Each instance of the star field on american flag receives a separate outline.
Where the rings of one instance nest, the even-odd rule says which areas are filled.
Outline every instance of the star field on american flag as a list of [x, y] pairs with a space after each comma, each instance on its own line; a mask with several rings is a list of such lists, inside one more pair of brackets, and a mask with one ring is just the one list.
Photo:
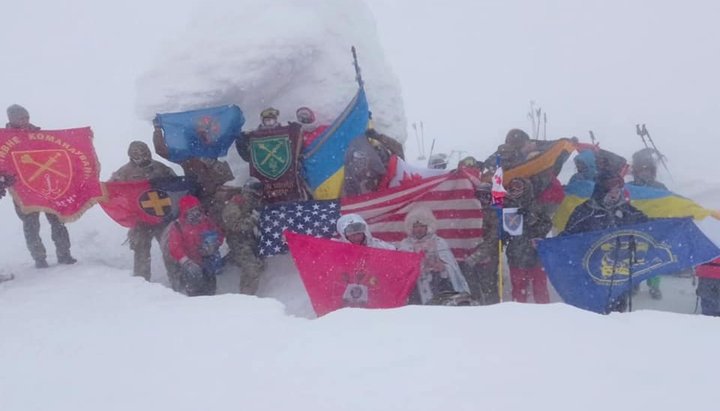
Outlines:
[[339, 201], [309, 201], [271, 205], [264, 208], [261, 215], [260, 226], [261, 235], [257, 250], [261, 256], [269, 256], [288, 253], [288, 248], [282, 234], [286, 230], [317, 237], [329, 238], [334, 236], [336, 229], [336, 222], [340, 215], [340, 206]]

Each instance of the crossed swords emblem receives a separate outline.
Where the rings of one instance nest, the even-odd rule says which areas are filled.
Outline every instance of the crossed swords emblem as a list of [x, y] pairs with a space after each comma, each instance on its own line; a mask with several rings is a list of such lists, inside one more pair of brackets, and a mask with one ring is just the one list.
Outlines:
[[263, 159], [260, 164], [260, 165], [264, 165], [265, 163], [271, 159], [274, 159], [282, 163], [284, 160], [277, 155], [277, 151], [281, 148], [280, 144], [276, 145], [273, 149], [269, 149], [265, 144], [266, 143], [260, 143], [259, 142], [258, 147], [268, 154], [263, 158]]
[[41, 163], [32, 158], [31, 154], [23, 154], [20, 159], [21, 163], [25, 164], [34, 165], [38, 167], [32, 175], [28, 178], [28, 182], [32, 182], [39, 177], [45, 172], [49, 172], [64, 178], [69, 178], [66, 174], [51, 167], [59, 160], [62, 155], [61, 153], [56, 153], [48, 158], [45, 163]]

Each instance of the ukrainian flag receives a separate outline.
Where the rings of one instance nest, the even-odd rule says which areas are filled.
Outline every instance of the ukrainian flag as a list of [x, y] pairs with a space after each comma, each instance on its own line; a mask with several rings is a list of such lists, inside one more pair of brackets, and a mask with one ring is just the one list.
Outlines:
[[303, 163], [305, 178], [313, 194], [314, 200], [328, 200], [340, 198], [344, 177], [344, 171], [345, 153], [351, 141], [356, 137], [364, 134], [367, 129], [370, 115], [369, 108], [364, 88], [360, 87], [355, 96], [338, 118], [303, 152]]
[[[702, 220], [709, 216], [715, 217], [717, 213], [701, 206], [694, 201], [676, 194], [668, 190], [628, 184], [625, 187], [628, 192], [631, 204], [651, 218], [679, 218], [690, 217], [696, 220]], [[562, 232], [575, 208], [590, 198], [594, 188], [594, 181], [578, 181], [566, 186], [564, 199], [553, 218], [553, 225], [556, 232]]]

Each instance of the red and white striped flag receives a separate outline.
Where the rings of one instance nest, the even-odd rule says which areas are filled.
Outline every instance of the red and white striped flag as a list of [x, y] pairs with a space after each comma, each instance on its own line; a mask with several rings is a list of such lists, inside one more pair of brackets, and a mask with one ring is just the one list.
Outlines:
[[444, 175], [420, 180], [414, 184], [342, 199], [341, 206], [341, 214], [357, 213], [366, 220], [373, 235], [382, 240], [394, 243], [401, 241], [407, 236], [404, 226], [404, 220], [407, 213], [417, 207], [425, 207], [431, 210], [438, 221], [437, 234], [448, 242], [456, 258], [463, 260], [477, 245], [482, 235], [482, 214], [481, 205], [475, 195], [475, 188], [472, 178], [463, 171], [459, 170]]

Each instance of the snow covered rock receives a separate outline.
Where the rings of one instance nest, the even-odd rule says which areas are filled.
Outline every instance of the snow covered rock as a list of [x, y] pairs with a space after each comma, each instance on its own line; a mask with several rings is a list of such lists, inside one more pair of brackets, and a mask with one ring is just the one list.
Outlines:
[[259, 111], [269, 106], [279, 108], [282, 122], [295, 119], [295, 110], [302, 106], [312, 107], [321, 122], [331, 122], [352, 98], [357, 88], [350, 50], [352, 45], [356, 46], [376, 129], [403, 141], [406, 137], [406, 123], [399, 83], [384, 56], [377, 34], [373, 15], [362, 0], [244, 0], [231, 3], [213, 0], [203, 4], [185, 33], [161, 51], [155, 67], [142, 75], [137, 82], [138, 94], [137, 108], [142, 118], [149, 119], [157, 112], [171, 112], [223, 104], [238, 104], [248, 119], [247, 128], [254, 128], [259, 121]]

